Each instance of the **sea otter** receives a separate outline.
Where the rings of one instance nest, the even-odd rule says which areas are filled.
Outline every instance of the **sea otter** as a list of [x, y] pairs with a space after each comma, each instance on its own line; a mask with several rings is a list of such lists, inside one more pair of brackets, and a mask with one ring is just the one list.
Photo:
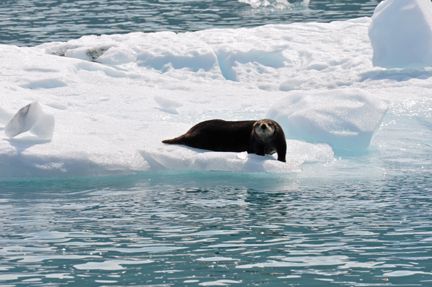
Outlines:
[[272, 154], [277, 152], [278, 160], [286, 162], [286, 140], [283, 130], [279, 124], [272, 120], [267, 119], [244, 121], [227, 121], [218, 119], [214, 119], [201, 122], [195, 125], [184, 134], [176, 138], [162, 141], [163, 143], [184, 145], [197, 148], [215, 151], [236, 152], [240, 152], [245, 151], [259, 155]]

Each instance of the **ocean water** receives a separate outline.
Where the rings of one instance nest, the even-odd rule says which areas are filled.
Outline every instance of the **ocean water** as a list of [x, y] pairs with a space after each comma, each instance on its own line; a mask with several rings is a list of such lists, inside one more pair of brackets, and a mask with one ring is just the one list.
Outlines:
[[[303, 172], [284, 175], [272, 174], [188, 171], [139, 173], [126, 176], [54, 179], [9, 179], [0, 181], [0, 286], [432, 286], [432, 213], [431, 178], [432, 170], [431, 121], [431, 101], [417, 102], [408, 100], [387, 115], [370, 148], [363, 153], [336, 153], [337, 163], [302, 165]], [[191, 31], [212, 28], [254, 26], [271, 23], [289, 23], [299, 21], [327, 22], [371, 15], [378, 1], [312, 1], [307, 9], [276, 9], [269, 7], [254, 9], [247, 4], [234, 1], [168, 1], [164, 2], [72, 1], [1, 1], [1, 18], [1, 42], [23, 46], [70, 39], [91, 34], [166, 31]], [[395, 78], [400, 86], [412, 73], [389, 71], [370, 76]], [[422, 78], [430, 78], [430, 71], [420, 71]]]
[[1, 184], [0, 286], [429, 286], [432, 282], [432, 209], [430, 176], [423, 174], [378, 180], [335, 181], [328, 179], [302, 181], [297, 179], [245, 174], [184, 172], [137, 175], [117, 178], [29, 181], [20, 182], [11, 188], [9, 184]]
[[[2, 0], [0, 4], [0, 43], [24, 46], [31, 46], [53, 41], [65, 41], [87, 35], [115, 34], [119, 33], [172, 31], [176, 32], [195, 31], [213, 28], [225, 28], [254, 27], [266, 24], [275, 24], [299, 22], [328, 22], [336, 20], [343, 20], [372, 15], [374, 9], [380, 1], [376, 0], [311, 0], [307, 11], [300, 6], [301, 0], [289, 1], [298, 5], [274, 7], [275, 5], [254, 9], [249, 4], [240, 2], [236, 0], [168, 0], [164, 1], [154, 0], [141, 1], [137, 0], [119, 1], [115, 0], [91, 1], [56, 0]], [[270, 0], [269, 3], [275, 4], [277, 0]]]

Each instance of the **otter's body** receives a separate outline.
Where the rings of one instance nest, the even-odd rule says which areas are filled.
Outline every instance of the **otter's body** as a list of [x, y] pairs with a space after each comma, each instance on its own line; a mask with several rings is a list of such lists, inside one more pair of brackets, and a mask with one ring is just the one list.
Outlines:
[[205, 149], [214, 151], [237, 152], [247, 151], [249, 153], [254, 153], [259, 155], [272, 154], [277, 151], [278, 156], [278, 160], [286, 162], [286, 143], [285, 136], [282, 129], [279, 124], [271, 120], [266, 119], [255, 121], [227, 121], [216, 119], [201, 122], [192, 127], [187, 133], [176, 138], [162, 141], [163, 143], [184, 145], [196, 148]]

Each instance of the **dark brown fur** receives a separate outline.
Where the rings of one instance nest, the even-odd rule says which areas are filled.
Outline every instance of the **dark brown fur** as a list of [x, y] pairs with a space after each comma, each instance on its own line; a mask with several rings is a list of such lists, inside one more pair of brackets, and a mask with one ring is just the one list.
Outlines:
[[[163, 143], [172, 144], [178, 144], [203, 149], [215, 151], [236, 152], [246, 151], [249, 153], [254, 153], [260, 155], [270, 154], [277, 152], [279, 161], [286, 162], [286, 141], [284, 133], [279, 124], [271, 120], [266, 119], [257, 121], [227, 121], [217, 119], [201, 122], [192, 127], [187, 133], [176, 138], [162, 141]], [[255, 126], [264, 122], [272, 126], [275, 130], [274, 134], [267, 138], [260, 138], [255, 132]]]

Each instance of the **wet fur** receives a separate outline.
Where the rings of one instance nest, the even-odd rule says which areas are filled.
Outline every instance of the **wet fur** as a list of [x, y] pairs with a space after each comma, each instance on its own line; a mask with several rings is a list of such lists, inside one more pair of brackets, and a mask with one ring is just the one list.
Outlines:
[[[249, 153], [254, 153], [260, 155], [270, 154], [277, 152], [279, 161], [286, 162], [286, 142], [284, 133], [280, 125], [273, 121], [267, 119], [256, 121], [227, 121], [217, 119], [201, 122], [194, 126], [186, 133], [176, 138], [162, 141], [163, 143], [172, 144], [178, 144], [203, 149], [215, 151], [236, 152], [246, 151]], [[263, 120], [267, 124], [272, 126], [275, 131], [272, 136], [265, 138], [260, 138], [255, 132], [254, 125], [263, 123]]]

